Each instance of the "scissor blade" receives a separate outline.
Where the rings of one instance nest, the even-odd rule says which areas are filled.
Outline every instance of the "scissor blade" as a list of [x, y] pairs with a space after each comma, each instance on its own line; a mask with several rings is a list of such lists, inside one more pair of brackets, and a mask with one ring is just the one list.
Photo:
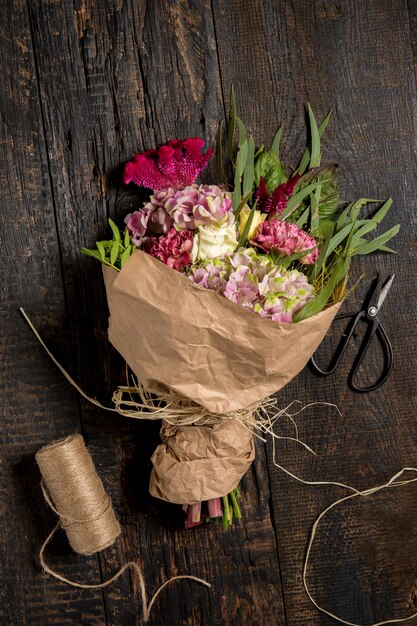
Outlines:
[[392, 283], [395, 277], [394, 273], [388, 280], [385, 285], [381, 291], [377, 303], [378, 310], [381, 307], [392, 285]]

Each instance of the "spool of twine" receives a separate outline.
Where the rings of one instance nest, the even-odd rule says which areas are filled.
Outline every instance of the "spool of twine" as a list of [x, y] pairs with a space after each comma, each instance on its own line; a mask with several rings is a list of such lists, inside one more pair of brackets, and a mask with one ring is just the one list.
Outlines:
[[144, 578], [139, 564], [134, 561], [126, 562], [109, 580], [96, 584], [87, 584], [71, 580], [55, 571], [47, 564], [44, 556], [46, 548], [59, 528], [63, 528], [74, 551], [83, 555], [90, 555], [110, 547], [121, 533], [121, 529], [113, 509], [111, 501], [106, 493], [81, 435], [75, 434], [49, 444], [40, 449], [35, 456], [43, 478], [42, 488], [46, 501], [58, 516], [60, 520], [44, 542], [39, 553], [40, 562], [44, 571], [59, 580], [77, 588], [86, 589], [102, 589], [113, 583], [128, 569], [133, 569], [139, 579], [139, 588], [142, 601], [144, 622], [148, 622], [151, 609], [160, 592], [171, 582], [184, 579], [192, 580], [211, 588], [207, 581], [191, 575], [183, 575], [171, 577], [158, 588], [148, 603]]
[[66, 532], [70, 544], [75, 552], [85, 555], [91, 555], [112, 545], [121, 532], [120, 526], [113, 509], [111, 501], [104, 489], [102, 482], [97, 473], [94, 464], [81, 435], [76, 434], [46, 445], [36, 453], [36, 460], [39, 466], [44, 482], [43, 488], [45, 496], [51, 506], [60, 517], [60, 525]]

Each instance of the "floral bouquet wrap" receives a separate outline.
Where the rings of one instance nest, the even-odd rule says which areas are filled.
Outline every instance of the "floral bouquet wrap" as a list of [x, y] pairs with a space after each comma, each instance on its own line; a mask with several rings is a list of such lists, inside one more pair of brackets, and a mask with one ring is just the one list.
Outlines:
[[[136, 377], [133, 384], [118, 388], [113, 397], [119, 412], [135, 418], [162, 419], [161, 442], [152, 456], [151, 495], [185, 507], [187, 528], [208, 521], [222, 521], [226, 527], [239, 516], [239, 482], [254, 460], [254, 430], [265, 427], [269, 396], [280, 389], [302, 370], [321, 342], [345, 297], [348, 271], [352, 257], [378, 250], [391, 251], [385, 244], [398, 230], [397, 226], [371, 240], [367, 235], [379, 225], [391, 205], [390, 199], [374, 212], [361, 215], [364, 206], [373, 201], [362, 199], [344, 206], [340, 203], [336, 164], [321, 164], [320, 138], [330, 118], [328, 114], [319, 126], [308, 105], [309, 132], [308, 145], [297, 167], [290, 172], [282, 165], [279, 146], [283, 128], [279, 128], [269, 149], [257, 146], [237, 114], [233, 92], [227, 129], [220, 125], [215, 147], [204, 152], [203, 139], [172, 140], [159, 148], [135, 155], [125, 166], [122, 182], [149, 189], [149, 200], [125, 217], [122, 231], [111, 220], [112, 240], [97, 242], [97, 249], [81, 251], [102, 261], [109, 309], [109, 338]], [[197, 184], [196, 179], [214, 154], [217, 174], [215, 184]]]

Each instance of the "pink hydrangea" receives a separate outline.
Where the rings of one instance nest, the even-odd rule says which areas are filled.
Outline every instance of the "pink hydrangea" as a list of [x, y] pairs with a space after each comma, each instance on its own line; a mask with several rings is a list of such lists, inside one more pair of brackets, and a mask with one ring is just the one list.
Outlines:
[[126, 164], [123, 175], [124, 184], [133, 183], [139, 186], [157, 190], [166, 190], [170, 188], [177, 190], [193, 184], [199, 174], [206, 166], [213, 153], [212, 148], [203, 154], [204, 140], [197, 138], [190, 138], [184, 141], [175, 139], [170, 141], [163, 145], [157, 150], [151, 150], [137, 154]]
[[172, 218], [177, 226], [181, 228], [194, 229], [208, 224], [219, 225], [223, 223], [227, 220], [233, 220], [231, 194], [214, 185], [203, 185], [199, 186], [194, 184], [177, 191], [170, 196], [166, 201], [164, 205], [165, 209]]
[[196, 226], [193, 213], [194, 208], [198, 202], [199, 194], [199, 185], [190, 185], [181, 190], [175, 192], [165, 202], [164, 207], [167, 212], [173, 221], [178, 227], [195, 230]]
[[316, 240], [298, 227], [296, 224], [288, 223], [278, 219], [267, 220], [260, 224], [254, 237], [252, 243], [267, 252], [273, 252], [285, 256], [289, 256], [310, 250], [309, 254], [300, 258], [299, 261], [303, 264], [315, 264], [319, 253]]
[[127, 215], [124, 221], [126, 225], [132, 236], [132, 241], [135, 245], [139, 246], [142, 240], [145, 235], [147, 230], [147, 226], [149, 218], [149, 212], [141, 209]]
[[218, 225], [223, 223], [232, 216], [232, 203], [231, 194], [226, 192], [216, 185], [202, 185], [199, 190], [198, 200], [193, 210], [194, 219], [197, 226], [203, 226], [207, 224], [213, 224]]
[[191, 264], [191, 257], [190, 255], [192, 247], [194, 234], [188, 230], [177, 231], [174, 227], [166, 235], [154, 240], [149, 249], [149, 254], [154, 257], [157, 258], [170, 267], [179, 271]]
[[314, 298], [314, 287], [308, 283], [307, 277], [302, 273], [296, 270], [288, 270], [275, 264], [263, 255], [259, 255], [253, 248], [242, 249], [236, 254], [213, 262], [209, 262], [191, 271], [189, 278], [195, 285], [216, 291], [230, 300], [272, 321], [288, 323], [292, 322], [294, 314]]

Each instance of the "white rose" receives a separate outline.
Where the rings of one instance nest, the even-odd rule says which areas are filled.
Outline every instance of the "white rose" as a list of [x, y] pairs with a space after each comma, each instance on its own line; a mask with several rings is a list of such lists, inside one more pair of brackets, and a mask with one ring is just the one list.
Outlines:
[[226, 223], [219, 225], [208, 224], [199, 228], [194, 237], [193, 246], [191, 254], [192, 261], [220, 258], [228, 254], [232, 254], [236, 248], [238, 243], [235, 223], [230, 224]]

